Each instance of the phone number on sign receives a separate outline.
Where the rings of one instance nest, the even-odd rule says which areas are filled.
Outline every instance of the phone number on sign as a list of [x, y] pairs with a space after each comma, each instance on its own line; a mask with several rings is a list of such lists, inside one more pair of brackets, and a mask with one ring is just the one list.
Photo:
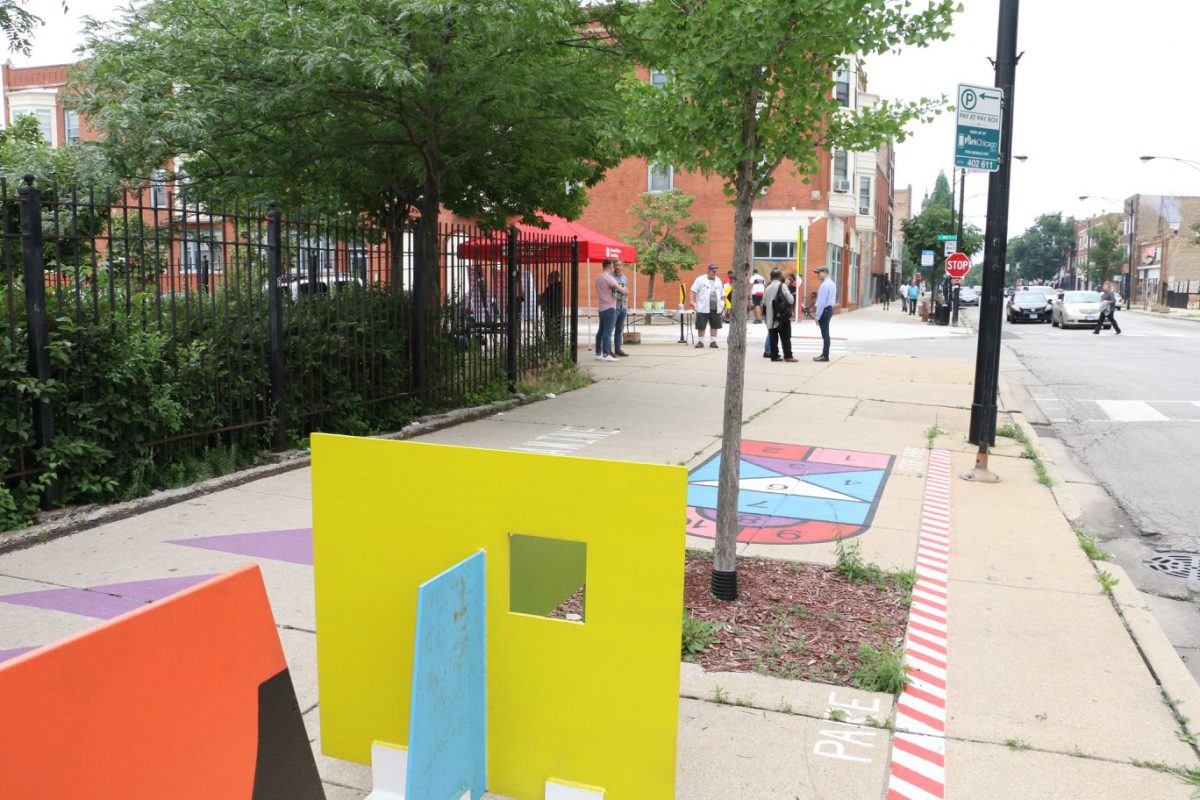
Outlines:
[[966, 165], [968, 169], [976, 169], [993, 170], [998, 169], [998, 162], [990, 159], [966, 159]]

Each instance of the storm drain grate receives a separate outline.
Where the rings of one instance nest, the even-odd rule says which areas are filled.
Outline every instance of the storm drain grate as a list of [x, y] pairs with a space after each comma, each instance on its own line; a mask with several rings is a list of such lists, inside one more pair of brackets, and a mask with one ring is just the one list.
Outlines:
[[1173, 577], [1194, 581], [1200, 581], [1200, 553], [1182, 552], [1162, 552], [1143, 562], [1151, 569]]

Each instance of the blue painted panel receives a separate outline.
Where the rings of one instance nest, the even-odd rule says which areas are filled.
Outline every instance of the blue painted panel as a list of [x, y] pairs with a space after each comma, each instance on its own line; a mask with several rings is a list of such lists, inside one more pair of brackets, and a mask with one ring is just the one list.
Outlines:
[[856, 502], [794, 496], [785, 498], [773, 513], [777, 516], [852, 524], [862, 524], [871, 508], [871, 504]]
[[[739, 491], [738, 500], [738, 509], [739, 513], [770, 515], [783, 503], [787, 496], [768, 492], [759, 492], [743, 490]], [[687, 501], [689, 505], [700, 507], [717, 508], [718, 487], [698, 486], [693, 484], [688, 487]]]
[[804, 481], [866, 501], [870, 501], [874, 499], [879, 489], [880, 484], [885, 474], [883, 470], [870, 470], [805, 476]]
[[406, 800], [456, 800], [469, 789], [473, 799], [481, 797], [486, 790], [486, 683], [485, 554], [481, 551], [419, 586], [415, 640]]

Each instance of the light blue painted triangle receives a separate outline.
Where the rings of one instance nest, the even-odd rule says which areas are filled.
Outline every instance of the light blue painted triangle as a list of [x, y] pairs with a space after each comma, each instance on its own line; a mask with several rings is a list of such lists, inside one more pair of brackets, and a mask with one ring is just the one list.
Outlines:
[[803, 477], [803, 481], [865, 501], [870, 501], [874, 499], [879, 489], [880, 483], [885, 473], [881, 470], [862, 471], [808, 475]]

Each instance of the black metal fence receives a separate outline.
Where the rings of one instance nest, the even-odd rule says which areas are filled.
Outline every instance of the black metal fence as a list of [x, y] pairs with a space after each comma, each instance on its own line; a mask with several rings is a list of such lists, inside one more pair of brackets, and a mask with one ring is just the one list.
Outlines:
[[335, 218], [189, 196], [164, 185], [118, 194], [49, 186], [44, 192], [28, 177], [17, 192], [0, 180], [0, 520], [33, 493], [44, 503], [97, 501], [171, 482], [172, 463], [219, 451], [237, 459], [268, 447], [278, 450], [316, 430], [361, 434], [396, 427], [421, 411], [471, 404], [510, 391], [525, 374], [576, 355], [578, 252], [573, 240], [443, 225], [429, 237], [419, 221], [388, 231], [355, 217]]

